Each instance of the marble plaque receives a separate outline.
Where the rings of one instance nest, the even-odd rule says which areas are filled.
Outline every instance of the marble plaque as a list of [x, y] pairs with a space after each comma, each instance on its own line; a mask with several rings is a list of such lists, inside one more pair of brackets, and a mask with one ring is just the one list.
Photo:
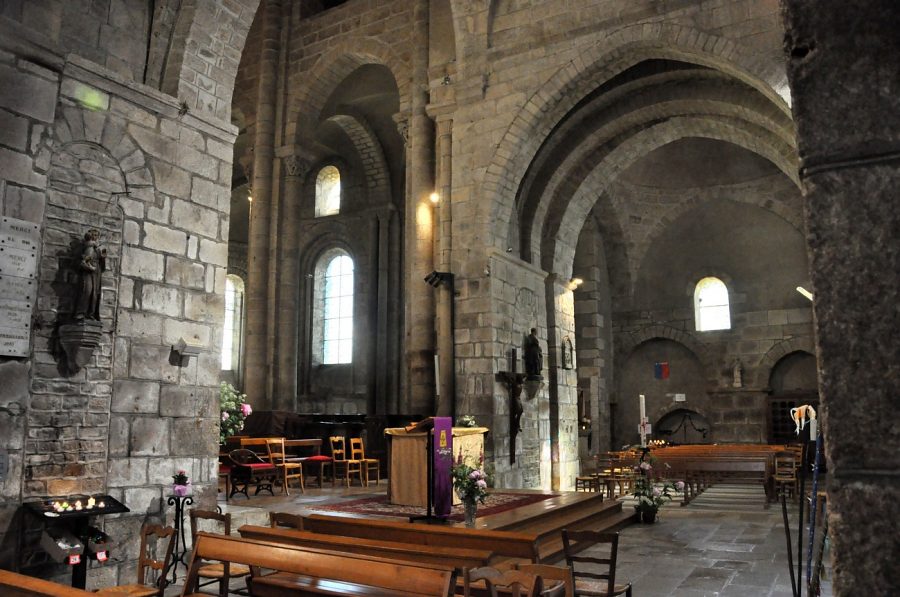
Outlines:
[[29, 330], [32, 311], [32, 304], [28, 302], [11, 300], [6, 300], [0, 299], [0, 322], [2, 322], [4, 327], [15, 329], [22, 329]]
[[0, 241], [0, 275], [5, 276], [15, 276], [23, 278], [34, 278], [37, 262], [37, 254], [36, 250], [25, 250], [11, 247]]
[[36, 299], [38, 285], [36, 280], [11, 276], [6, 276], [0, 275], [0, 300], [5, 300], [22, 301], [34, 303]]
[[38, 225], [27, 221], [3, 216], [0, 220], [0, 244], [25, 250], [35, 251], [40, 241], [40, 234]]
[[6, 327], [0, 327], [0, 355], [9, 356], [18, 356], [27, 357], [29, 354], [30, 329], [17, 329]]

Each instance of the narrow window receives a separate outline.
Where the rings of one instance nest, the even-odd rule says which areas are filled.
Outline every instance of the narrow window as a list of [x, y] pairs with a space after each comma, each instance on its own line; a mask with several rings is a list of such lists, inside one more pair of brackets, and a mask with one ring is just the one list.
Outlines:
[[240, 353], [242, 332], [244, 284], [240, 277], [228, 274], [225, 280], [225, 308], [221, 358], [221, 370], [228, 371], [239, 369]]
[[318, 217], [331, 215], [339, 213], [340, 209], [340, 197], [341, 193], [340, 172], [335, 166], [326, 166], [319, 171], [316, 181], [316, 203], [315, 216]]
[[696, 285], [694, 294], [695, 322], [697, 331], [706, 331], [730, 329], [730, 315], [728, 289], [720, 279], [713, 277], [707, 277], [700, 280]]
[[321, 306], [316, 310], [315, 321], [318, 356], [323, 364], [340, 364], [352, 362], [353, 334], [354, 262], [346, 253], [329, 252], [320, 260], [316, 278]]

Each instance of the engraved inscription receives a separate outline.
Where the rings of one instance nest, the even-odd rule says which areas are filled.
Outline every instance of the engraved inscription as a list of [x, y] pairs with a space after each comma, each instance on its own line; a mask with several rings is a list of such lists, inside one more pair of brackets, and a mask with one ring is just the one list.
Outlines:
[[31, 303], [19, 301], [4, 300], [0, 299], [0, 322], [3, 322], [4, 326], [12, 328], [20, 328], [26, 330], [29, 328], [32, 309]]
[[34, 303], [36, 299], [37, 289], [37, 282], [31, 279], [0, 275], [0, 300], [8, 300], [29, 302]]
[[28, 356], [30, 334], [28, 330], [15, 329], [6, 327], [0, 327], [0, 355], [15, 356]]
[[40, 237], [39, 230], [37, 225], [26, 221], [8, 217], [0, 218], [0, 244], [26, 250], [34, 251], [39, 243]]
[[13, 248], [3, 243], [0, 243], [0, 275], [6, 276], [11, 275], [26, 278], [33, 278], [35, 273], [37, 261], [37, 256], [36, 251]]

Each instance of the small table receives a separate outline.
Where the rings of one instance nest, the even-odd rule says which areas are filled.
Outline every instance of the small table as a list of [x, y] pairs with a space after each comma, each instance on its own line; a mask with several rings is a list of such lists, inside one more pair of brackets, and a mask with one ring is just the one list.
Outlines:
[[[174, 551], [170, 567], [172, 574], [172, 583], [175, 583], [177, 579], [177, 566], [179, 563], [187, 569], [187, 565], [183, 559], [187, 553], [183, 516], [184, 516], [184, 507], [193, 504], [193, 497], [190, 495], [183, 496], [173, 495], [169, 495], [167, 499], [167, 505], [175, 505], [174, 526], [175, 530], [174, 545]], [[167, 576], [169, 571], [166, 571], [163, 576]], [[179, 548], [179, 538], [181, 543]]]

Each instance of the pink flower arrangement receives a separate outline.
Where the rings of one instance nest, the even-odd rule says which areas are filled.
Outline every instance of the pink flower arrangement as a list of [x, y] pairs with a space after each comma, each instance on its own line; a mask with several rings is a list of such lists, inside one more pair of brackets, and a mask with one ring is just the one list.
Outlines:
[[664, 481], [655, 483], [652, 477], [653, 466], [648, 461], [643, 461], [638, 465], [634, 467], [635, 472], [639, 474], [635, 481], [635, 488], [633, 494], [637, 500], [635, 509], [640, 512], [656, 512], [667, 501], [672, 500], [672, 491], [682, 491], [685, 484], [681, 481], [672, 482]]
[[251, 414], [252, 414], [252, 409], [250, 405], [246, 403], [242, 403], [240, 409], [245, 418]]

